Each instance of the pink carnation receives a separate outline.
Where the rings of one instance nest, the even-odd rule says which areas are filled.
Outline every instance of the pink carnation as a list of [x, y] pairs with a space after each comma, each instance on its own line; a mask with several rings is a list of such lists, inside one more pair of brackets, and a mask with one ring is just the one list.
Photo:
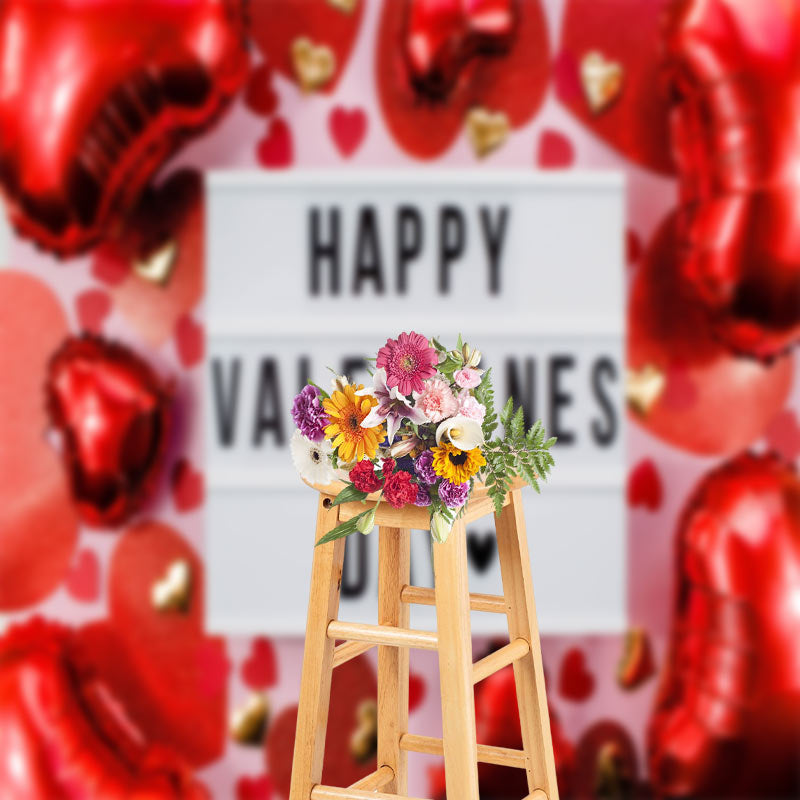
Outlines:
[[426, 380], [422, 391], [417, 397], [415, 407], [421, 410], [430, 422], [439, 422], [456, 414], [458, 410], [458, 403], [448, 383], [439, 377]]
[[463, 416], [477, 421], [481, 424], [485, 418], [486, 408], [473, 396], [469, 392], [465, 390], [458, 395], [458, 413]]
[[438, 361], [438, 354], [425, 337], [413, 331], [409, 333], [401, 333], [396, 340], [388, 339], [386, 343], [378, 352], [375, 366], [385, 368], [387, 377], [386, 383], [389, 388], [397, 387], [401, 395], [409, 395], [413, 391], [418, 392], [422, 390], [424, 380], [434, 375]]
[[454, 372], [454, 378], [455, 382], [460, 388], [469, 389], [477, 387], [480, 383], [481, 379], [481, 375], [479, 371], [470, 367], [466, 367]]

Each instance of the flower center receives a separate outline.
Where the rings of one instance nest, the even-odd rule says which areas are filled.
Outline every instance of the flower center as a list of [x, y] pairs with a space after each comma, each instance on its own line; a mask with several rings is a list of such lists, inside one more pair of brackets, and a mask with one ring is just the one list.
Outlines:
[[315, 462], [319, 462], [321, 459], [321, 455], [320, 451], [316, 450], [312, 450], [311, 453], [312, 460]]
[[410, 354], [406, 354], [401, 358], [400, 363], [400, 367], [406, 372], [411, 372], [415, 369], [416, 365], [416, 361], [414, 357]]
[[352, 414], [348, 420], [348, 424], [351, 430], [354, 431], [358, 428], [360, 424], [358, 419], [356, 415]]
[[460, 438], [461, 434], [461, 432], [459, 428], [452, 428], [449, 433], [451, 440]]
[[456, 466], [460, 466], [464, 464], [468, 459], [469, 455], [466, 451], [460, 451], [457, 453], [450, 453], [449, 458], [451, 463]]

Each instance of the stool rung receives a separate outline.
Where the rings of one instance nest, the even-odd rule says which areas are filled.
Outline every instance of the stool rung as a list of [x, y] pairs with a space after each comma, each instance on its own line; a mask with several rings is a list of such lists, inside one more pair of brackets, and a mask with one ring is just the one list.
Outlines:
[[393, 780], [395, 774], [393, 769], [387, 765], [383, 765], [375, 771], [356, 782], [351, 785], [348, 789], [376, 791], [381, 789]]
[[[470, 609], [476, 611], [506, 614], [507, 610], [505, 598], [501, 596], [476, 593], [470, 593]], [[406, 603], [410, 603], [422, 605], [435, 605], [435, 593], [433, 589], [414, 586], [405, 586], [401, 593], [401, 600]]]
[[[477, 749], [478, 762], [524, 769], [526, 768], [526, 756], [523, 750], [478, 744]], [[400, 748], [406, 751], [435, 755], [443, 755], [443, 743], [441, 738], [431, 737], [412, 734], [403, 734], [400, 739]]]
[[522, 638], [516, 638], [507, 645], [490, 654], [473, 665], [473, 683], [477, 683], [528, 654], [530, 650], [529, 642]]
[[327, 638], [351, 641], [367, 642], [377, 645], [384, 645], [434, 650], [438, 649], [438, 635], [433, 632], [400, 628], [396, 627], [345, 622], [334, 620], [329, 623], [327, 630]]
[[318, 784], [312, 788], [310, 796], [311, 800], [420, 800], [420, 798], [408, 798], [404, 796], [393, 794], [348, 788], [340, 788], [322, 785]]
[[369, 642], [353, 641], [348, 641], [339, 645], [334, 648], [333, 667], [335, 668], [347, 662], [372, 649], [375, 645]]

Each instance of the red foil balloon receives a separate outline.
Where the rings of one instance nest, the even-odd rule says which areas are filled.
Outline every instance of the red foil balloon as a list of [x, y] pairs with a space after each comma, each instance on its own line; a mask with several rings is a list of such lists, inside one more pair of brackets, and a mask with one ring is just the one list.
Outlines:
[[797, 797], [800, 792], [800, 774], [797, 769], [800, 750], [800, 504], [800, 481], [795, 471], [774, 457], [744, 454], [705, 477], [684, 513], [677, 539], [677, 595], [671, 643], [649, 735], [651, 778], [659, 793], [670, 796], [732, 797]]
[[681, 270], [710, 314], [717, 335], [735, 350], [764, 359], [778, 354], [800, 338], [800, 138], [797, 133], [800, 87], [800, 3], [792, 0], [692, 0], [673, 4], [667, 31], [667, 73], [674, 100], [672, 119], [673, 148], [681, 179]]
[[132, 205], [155, 170], [180, 144], [209, 125], [241, 85], [247, 70], [241, 3], [235, 0], [55, 0], [44, 4], [22, 0], [7, 0], [0, 8], [0, 183], [8, 201], [11, 220], [20, 233], [64, 256], [85, 249], [100, 239]]
[[96, 337], [69, 338], [52, 359], [48, 370], [47, 391], [51, 422], [63, 436], [64, 454], [78, 511], [92, 525], [115, 525], [124, 521], [145, 502], [151, 492], [163, 461], [170, 424], [170, 393], [148, 365], [122, 345], [108, 342]]
[[4, 797], [19, 800], [102, 797], [106, 800], [128, 800], [133, 797], [154, 800], [206, 800], [210, 796], [175, 755], [161, 746], [148, 744], [125, 713], [124, 703], [111, 693], [102, 678], [84, 664], [79, 635], [65, 628], [36, 619], [21, 626], [12, 628], [0, 640], [0, 785]]
[[517, 10], [513, 0], [443, 0], [409, 0], [406, 27], [403, 36], [403, 46], [412, 84], [422, 93], [434, 97], [444, 97], [455, 83], [465, 63], [478, 54], [489, 55], [507, 51], [515, 32]]

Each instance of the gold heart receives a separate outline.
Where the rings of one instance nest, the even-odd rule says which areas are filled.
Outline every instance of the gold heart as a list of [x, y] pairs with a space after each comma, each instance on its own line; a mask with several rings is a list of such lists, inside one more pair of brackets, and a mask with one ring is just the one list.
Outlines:
[[345, 13], [352, 13], [357, 4], [358, 0], [328, 0], [329, 5]]
[[626, 386], [625, 391], [627, 402], [632, 409], [641, 415], [646, 415], [663, 393], [666, 383], [665, 374], [652, 364], [648, 364], [639, 370], [628, 370], [626, 377]]
[[502, 145], [508, 136], [510, 129], [508, 118], [504, 112], [493, 112], [481, 107], [475, 107], [468, 112], [466, 119], [467, 135], [475, 153], [479, 157], [484, 157]]
[[252, 693], [242, 706], [232, 712], [229, 721], [229, 731], [232, 738], [237, 742], [242, 744], [257, 745], [261, 744], [268, 728], [269, 716], [269, 703], [267, 697], [260, 693]]
[[192, 581], [192, 569], [190, 563], [183, 559], [177, 559], [169, 564], [165, 573], [162, 578], [154, 582], [151, 588], [151, 602], [154, 608], [161, 612], [174, 611], [184, 612], [188, 610]]
[[294, 70], [300, 85], [303, 91], [310, 92], [318, 89], [325, 85], [334, 74], [336, 66], [336, 60], [334, 52], [327, 45], [315, 45], [308, 37], [299, 37], [292, 41], [291, 54]]
[[178, 250], [177, 244], [173, 239], [169, 239], [145, 257], [134, 259], [132, 263], [133, 271], [143, 279], [152, 283], [164, 286], [168, 283], [177, 260]]
[[596, 114], [607, 108], [619, 95], [622, 87], [623, 77], [622, 65], [618, 62], [607, 59], [598, 51], [590, 51], [583, 56], [580, 66], [580, 76], [585, 98], [592, 112]]
[[357, 726], [350, 738], [350, 752], [353, 758], [359, 763], [363, 763], [369, 760], [375, 753], [377, 749], [377, 706], [374, 699], [366, 699], [360, 704], [357, 710]]

